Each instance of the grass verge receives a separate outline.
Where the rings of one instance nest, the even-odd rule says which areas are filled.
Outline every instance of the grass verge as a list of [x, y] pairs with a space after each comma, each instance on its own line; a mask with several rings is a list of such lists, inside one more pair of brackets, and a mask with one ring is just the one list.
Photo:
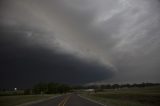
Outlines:
[[0, 106], [15, 106], [29, 102], [41, 100], [51, 98], [49, 97], [53, 97], [53, 95], [21, 95], [17, 96], [0, 96]]
[[128, 89], [124, 89], [114, 90], [113, 89], [102, 91], [104, 92], [92, 93], [88, 93], [90, 94], [84, 93], [83, 96], [84, 96], [99, 102], [105, 104], [105, 105], [114, 106], [160, 106], [160, 91], [159, 86], [157, 89], [157, 87], [155, 88], [137, 88], [131, 89], [133, 88]]

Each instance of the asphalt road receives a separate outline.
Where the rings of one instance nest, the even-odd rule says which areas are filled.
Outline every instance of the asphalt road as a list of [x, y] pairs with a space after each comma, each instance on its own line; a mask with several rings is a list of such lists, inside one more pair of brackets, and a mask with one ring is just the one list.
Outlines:
[[46, 101], [35, 104], [29, 105], [30, 106], [104, 106], [97, 103], [91, 101], [81, 97], [75, 94], [67, 94], [65, 95], [51, 99], [51, 100]]

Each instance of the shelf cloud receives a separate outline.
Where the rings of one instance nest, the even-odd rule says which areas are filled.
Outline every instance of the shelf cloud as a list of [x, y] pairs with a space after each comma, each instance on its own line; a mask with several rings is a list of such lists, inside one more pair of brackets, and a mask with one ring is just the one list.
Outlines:
[[159, 82], [160, 68], [159, 64], [160, 64], [160, 21], [160, 0], [82, 0], [17, 0], [0, 0], [0, 67], [0, 82], [4, 84], [4, 86], [10, 86], [16, 84], [19, 86], [24, 82], [28, 86], [41, 81], [48, 81], [77, 84], [96, 82], [111, 83], [113, 82], [118, 83], [128, 82], [126, 83], [149, 82]]

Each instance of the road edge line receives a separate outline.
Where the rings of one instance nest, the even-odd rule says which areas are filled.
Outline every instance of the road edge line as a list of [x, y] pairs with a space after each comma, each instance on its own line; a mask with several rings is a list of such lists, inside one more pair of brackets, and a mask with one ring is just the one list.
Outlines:
[[108, 106], [104, 104], [94, 100], [80, 95], [77, 95], [80, 97], [89, 101], [103, 106]]

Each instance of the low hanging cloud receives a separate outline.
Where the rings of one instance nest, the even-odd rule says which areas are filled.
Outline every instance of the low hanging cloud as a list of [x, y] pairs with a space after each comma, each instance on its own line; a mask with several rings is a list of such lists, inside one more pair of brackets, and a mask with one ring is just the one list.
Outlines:
[[[60, 64], [70, 70], [69, 73], [76, 72], [77, 73], [86, 73], [86, 78], [91, 78], [81, 82], [92, 82], [98, 81], [107, 82], [122, 82], [144, 82], [142, 81], [156, 82], [160, 81], [159, 77], [160, 49], [159, 45], [160, 43], [159, 37], [160, 33], [159, 26], [160, 28], [160, 17], [159, 13], [160, 9], [160, 4], [159, 0], [97, 0], [33, 0], [1, 0], [0, 18], [1, 30], [3, 41], [12, 42], [11, 45], [1, 43], [3, 46], [8, 45], [1, 49], [1, 51], [6, 51], [4, 54], [11, 55], [17, 54], [12, 51], [8, 54], [6, 47], [16, 49], [18, 44], [18, 55], [19, 51], [23, 51], [20, 45], [27, 45], [25, 51], [29, 51], [30, 53], [23, 56], [22, 60], [25, 60], [29, 56], [31, 62], [34, 57], [30, 56], [32, 53], [38, 55], [37, 60], [46, 61], [40, 58], [42, 55], [47, 55], [47, 59], [46, 66], [52, 63], [52, 66], [60, 66], [57, 64]], [[68, 77], [63, 76], [67, 71], [60, 71], [66, 82], [74, 82], [81, 83], [79, 79], [83, 79], [83, 74], [76, 74], [80, 75], [77, 80], [71, 81], [70, 74], [68, 74]], [[56, 64], [53, 58], [55, 57], [62, 62]], [[47, 77], [57, 81], [62, 81], [55, 77], [56, 78]], [[57, 68], [48, 66], [47, 70]], [[50, 73], [48, 72], [54, 73], [55, 70], [47, 72], [46, 76]], [[2, 76], [4, 72], [7, 76], [8, 71], [2, 71]], [[17, 46], [12, 46], [13, 42]], [[42, 51], [42, 54], [36, 51]], [[55, 76], [59, 76], [58, 72]], [[7, 33], [8, 37], [5, 37]], [[17, 33], [19, 37], [17, 39]]]
[[0, 54], [0, 58], [1, 56], [0, 63], [1, 67], [0, 76], [1, 87], [29, 87], [36, 83], [41, 82], [57, 82], [71, 84], [83, 84], [96, 81], [98, 80], [102, 80], [110, 78], [114, 73], [112, 72], [112, 68], [108, 67], [105, 66], [96, 61], [86, 61], [73, 55], [66, 53], [60, 52], [57, 48], [57, 47], [55, 42], [54, 51], [53, 48], [49, 49], [45, 47], [45, 43], [38, 43], [37, 40], [41, 35], [37, 36], [38, 38], [32, 37], [34, 38], [28, 38], [28, 34], [24, 31], [20, 32], [22, 31], [11, 30], [7, 31], [3, 29], [4, 30], [0, 32], [1, 36], [1, 40], [0, 47], [1, 45]]

